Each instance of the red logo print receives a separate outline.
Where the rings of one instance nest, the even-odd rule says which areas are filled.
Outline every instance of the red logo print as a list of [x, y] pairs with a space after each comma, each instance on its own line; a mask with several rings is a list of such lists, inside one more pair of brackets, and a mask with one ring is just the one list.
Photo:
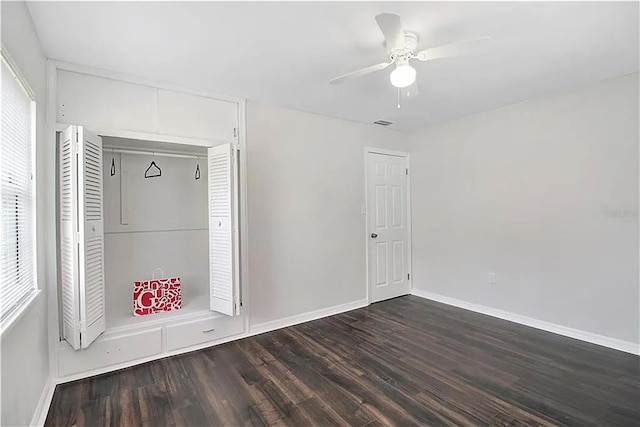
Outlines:
[[134, 316], [140, 316], [159, 312], [176, 310], [180, 309], [182, 304], [181, 293], [181, 285], [179, 277], [171, 277], [173, 278], [155, 279], [144, 281], [137, 281], [134, 283], [133, 300], [133, 312]]

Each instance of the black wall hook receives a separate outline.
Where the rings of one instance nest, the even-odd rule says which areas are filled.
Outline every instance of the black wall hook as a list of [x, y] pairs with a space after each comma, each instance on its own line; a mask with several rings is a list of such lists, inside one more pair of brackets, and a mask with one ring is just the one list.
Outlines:
[[112, 158], [111, 167], [110, 171], [110, 175], [113, 176], [116, 174], [115, 158], [113, 156]]
[[199, 180], [201, 176], [199, 165], [199, 162], [196, 167], [195, 174], [195, 180]]
[[149, 166], [145, 172], [145, 173], [144, 177], [147, 178], [160, 177], [162, 174], [161, 168], [155, 163], [155, 160], [152, 160], [151, 164]]

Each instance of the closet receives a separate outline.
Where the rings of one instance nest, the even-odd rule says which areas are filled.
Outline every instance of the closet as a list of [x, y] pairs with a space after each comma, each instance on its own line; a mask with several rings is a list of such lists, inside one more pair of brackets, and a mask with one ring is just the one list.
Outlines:
[[[61, 133], [59, 147], [61, 288], [63, 337], [75, 350], [89, 347], [103, 331], [121, 331], [143, 325], [161, 324], [166, 321], [212, 310], [230, 316], [238, 314], [237, 166], [237, 156], [229, 143], [208, 147], [139, 140], [96, 135], [80, 126], [71, 126]], [[133, 313], [133, 287], [135, 281], [151, 280], [156, 273], [160, 277], [180, 277], [183, 304], [181, 309], [135, 317]]]
[[[55, 163], [56, 181], [51, 183], [51, 191], [56, 193], [56, 280], [50, 288], [49, 303], [52, 373], [63, 382], [217, 344], [243, 336], [248, 330], [247, 302], [241, 297], [247, 290], [246, 261], [246, 231], [242, 200], [246, 200], [244, 135], [244, 100], [186, 92], [172, 86], [98, 70], [52, 61], [49, 69], [48, 114], [57, 152]], [[134, 282], [155, 278], [180, 278], [182, 307], [170, 311], [134, 316]]]

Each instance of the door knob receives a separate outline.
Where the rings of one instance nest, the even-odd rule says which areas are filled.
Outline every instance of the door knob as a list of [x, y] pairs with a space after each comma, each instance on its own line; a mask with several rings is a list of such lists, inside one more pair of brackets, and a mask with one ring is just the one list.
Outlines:
[[379, 236], [375, 233], [372, 233], [371, 236], [371, 238], [376, 238]]

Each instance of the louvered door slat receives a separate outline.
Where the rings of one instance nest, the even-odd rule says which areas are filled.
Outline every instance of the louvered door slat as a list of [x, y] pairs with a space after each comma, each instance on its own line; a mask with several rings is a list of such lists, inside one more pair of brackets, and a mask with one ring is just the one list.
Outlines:
[[61, 133], [59, 145], [59, 198], [60, 220], [60, 241], [62, 320], [62, 336], [75, 349], [81, 348], [80, 338], [79, 285], [79, 258], [77, 237], [78, 233], [78, 216], [75, 208], [78, 202], [77, 197], [77, 146], [75, 142], [76, 132], [76, 127], [72, 126]]
[[83, 217], [80, 223], [81, 231], [80, 252], [82, 259], [80, 266], [80, 288], [81, 300], [80, 309], [82, 324], [81, 345], [83, 349], [87, 347], [106, 329], [104, 276], [103, 197], [102, 143], [100, 138], [80, 128], [78, 135], [80, 141], [82, 164], [82, 169], [80, 175], [81, 213]]
[[102, 158], [102, 143], [100, 138], [88, 132], [80, 126], [71, 126], [61, 134], [59, 149], [59, 191], [62, 300], [63, 336], [75, 350], [88, 347], [105, 329], [104, 254], [103, 219]]
[[208, 149], [209, 226], [210, 286], [210, 309], [228, 315], [233, 316], [238, 314], [237, 299], [239, 291], [238, 268], [237, 201], [237, 161], [232, 144], [224, 144]]

